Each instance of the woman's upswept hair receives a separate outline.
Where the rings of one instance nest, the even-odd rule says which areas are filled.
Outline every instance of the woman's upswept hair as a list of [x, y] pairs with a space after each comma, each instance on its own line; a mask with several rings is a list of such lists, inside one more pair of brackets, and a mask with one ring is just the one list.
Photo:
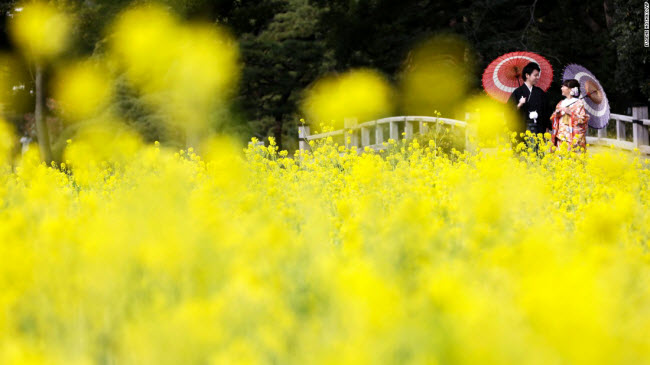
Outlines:
[[570, 89], [577, 88], [577, 93], [574, 95], [572, 96], [579, 97], [580, 95], [580, 85], [578, 81], [574, 79], [568, 79], [564, 81], [563, 80], [562, 86], [565, 86], [569, 88]]

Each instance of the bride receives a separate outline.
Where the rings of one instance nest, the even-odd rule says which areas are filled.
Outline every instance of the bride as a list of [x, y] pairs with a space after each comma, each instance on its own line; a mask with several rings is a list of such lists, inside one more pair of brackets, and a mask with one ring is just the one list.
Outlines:
[[564, 80], [561, 89], [562, 95], [566, 98], [557, 104], [555, 111], [551, 116], [552, 126], [552, 135], [551, 140], [554, 146], [559, 146], [563, 143], [567, 143], [568, 147], [572, 150], [586, 150], [586, 136], [588, 125], [589, 115], [586, 114], [583, 100], [579, 98], [580, 94], [579, 82], [574, 79]]

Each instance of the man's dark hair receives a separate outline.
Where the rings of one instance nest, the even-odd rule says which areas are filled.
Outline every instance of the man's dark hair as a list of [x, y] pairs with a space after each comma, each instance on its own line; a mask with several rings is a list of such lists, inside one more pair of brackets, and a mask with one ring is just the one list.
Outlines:
[[523, 68], [522, 73], [523, 80], [526, 81], [528, 75], [532, 74], [534, 70], [537, 70], [539, 72], [541, 72], [541, 70], [538, 64], [534, 62], [530, 62]]

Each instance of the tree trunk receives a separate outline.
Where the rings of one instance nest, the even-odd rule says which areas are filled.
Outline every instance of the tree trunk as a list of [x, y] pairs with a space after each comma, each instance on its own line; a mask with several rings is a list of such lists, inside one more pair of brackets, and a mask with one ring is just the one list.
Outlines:
[[600, 26], [588, 13], [586, 8], [582, 7], [581, 11], [582, 13], [582, 19], [585, 24], [590, 28], [593, 33], [598, 33], [600, 30]]
[[610, 3], [611, 2], [607, 0], [603, 0], [603, 5], [606, 23], [608, 30], [611, 30], [613, 21], [610, 11], [612, 9], [613, 9]]
[[[282, 151], [283, 149], [282, 133], [284, 122], [284, 118], [286, 114], [285, 112], [278, 112], [273, 114], [275, 121], [273, 129], [274, 138], [275, 138], [278, 149], [278, 151]], [[291, 95], [291, 91], [283, 94], [279, 105], [286, 105], [289, 101]]]
[[48, 128], [45, 120], [44, 111], [43, 113], [45, 95], [44, 97], [43, 74], [43, 67], [37, 63], [35, 73], [35, 112], [34, 114], [37, 133], [37, 137], [42, 160], [49, 165], [52, 161], [52, 153], [50, 144]]

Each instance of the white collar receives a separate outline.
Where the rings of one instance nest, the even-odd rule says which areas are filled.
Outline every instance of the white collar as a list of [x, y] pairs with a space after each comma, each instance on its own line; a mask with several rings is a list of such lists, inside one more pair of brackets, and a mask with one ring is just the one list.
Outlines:
[[568, 97], [570, 98], [566, 98], [561, 102], [561, 106], [564, 107], [576, 101], [576, 98], [574, 97]]
[[529, 87], [528, 88], [528, 84], [526, 83], [523, 84], [527, 86], [526, 87], [530, 90], [528, 91], [532, 93], [533, 86]]

